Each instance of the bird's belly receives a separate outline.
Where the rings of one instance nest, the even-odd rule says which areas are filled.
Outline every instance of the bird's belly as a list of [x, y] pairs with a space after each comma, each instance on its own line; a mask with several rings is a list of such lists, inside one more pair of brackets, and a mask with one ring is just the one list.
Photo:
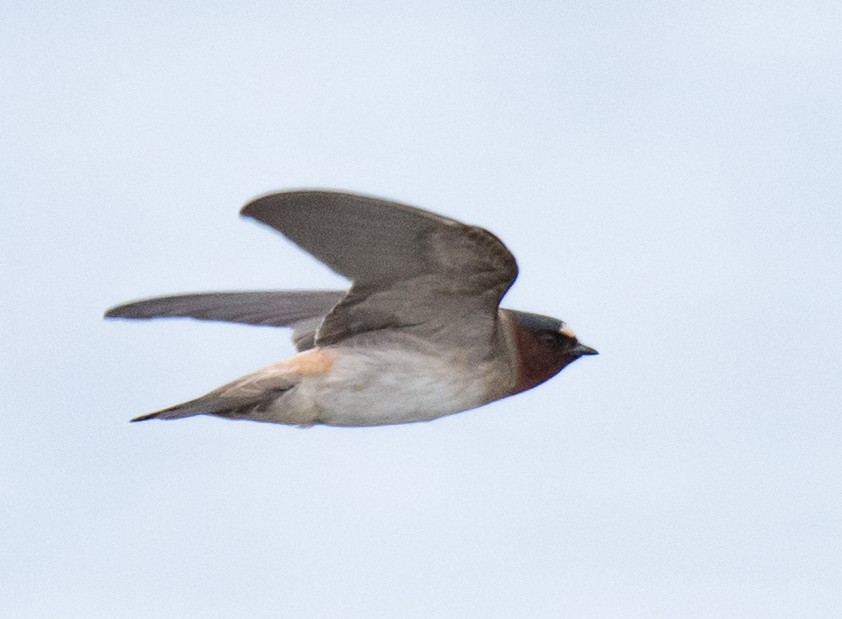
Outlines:
[[494, 398], [493, 392], [502, 379], [490, 368], [485, 368], [481, 365], [469, 365], [411, 351], [367, 351], [348, 349], [337, 355], [331, 370], [323, 374], [305, 377], [294, 390], [295, 399], [312, 407], [315, 423], [343, 426], [361, 426], [404, 423], [429, 420], [479, 406]]

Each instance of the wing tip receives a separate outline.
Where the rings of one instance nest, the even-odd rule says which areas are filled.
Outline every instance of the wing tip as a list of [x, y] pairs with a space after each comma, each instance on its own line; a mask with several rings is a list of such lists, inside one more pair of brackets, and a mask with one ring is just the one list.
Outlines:
[[240, 216], [261, 220], [261, 214], [267, 209], [273, 209], [286, 203], [306, 196], [313, 197], [321, 197], [325, 199], [334, 198], [346, 198], [377, 201], [399, 206], [405, 208], [405, 205], [384, 198], [380, 198], [366, 193], [351, 191], [335, 188], [320, 188], [304, 187], [268, 192], [257, 196], [247, 202], [239, 211]]
[[122, 318], [126, 317], [124, 313], [124, 304], [119, 306], [115, 306], [108, 309], [103, 313], [103, 318], [109, 319], [116, 318]]
[[137, 306], [142, 302], [133, 302], [112, 307], [106, 310], [103, 315], [103, 318], [108, 319], [141, 319], [147, 318], [151, 317], [143, 312]]
[[329, 191], [309, 188], [303, 188], [299, 189], [294, 189], [268, 192], [257, 196], [248, 201], [239, 211], [239, 216], [261, 220], [260, 215], [266, 208], [276, 208], [280, 203], [289, 199], [303, 194], [322, 193], [334, 193]]

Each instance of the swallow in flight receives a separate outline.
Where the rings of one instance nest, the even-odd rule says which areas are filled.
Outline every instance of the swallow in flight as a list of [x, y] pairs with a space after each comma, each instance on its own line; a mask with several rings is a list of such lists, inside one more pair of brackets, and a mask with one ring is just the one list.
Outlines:
[[222, 386], [201, 397], [132, 420], [175, 419], [198, 415], [298, 425], [370, 426], [427, 421], [480, 406], [540, 385], [580, 357], [598, 352], [579, 342], [572, 330], [559, 319], [498, 307], [519, 272], [514, 257], [497, 237], [490, 232], [421, 209], [367, 196], [333, 191], [305, 190], [279, 192], [260, 197], [245, 205], [240, 213], [276, 230], [352, 283], [348, 291], [269, 291], [201, 293], [147, 299], [114, 307], [104, 314], [109, 318], [138, 319], [180, 317], [291, 328], [297, 354]]

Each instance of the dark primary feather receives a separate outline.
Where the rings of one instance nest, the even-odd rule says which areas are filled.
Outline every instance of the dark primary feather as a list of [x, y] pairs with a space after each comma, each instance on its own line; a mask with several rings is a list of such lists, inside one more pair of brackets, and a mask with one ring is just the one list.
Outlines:
[[345, 291], [255, 291], [251, 292], [221, 292], [188, 294], [153, 298], [128, 303], [109, 309], [104, 316], [111, 318], [144, 319], [172, 317], [189, 317], [198, 319], [280, 327], [291, 326], [300, 321], [325, 315], [346, 295]]

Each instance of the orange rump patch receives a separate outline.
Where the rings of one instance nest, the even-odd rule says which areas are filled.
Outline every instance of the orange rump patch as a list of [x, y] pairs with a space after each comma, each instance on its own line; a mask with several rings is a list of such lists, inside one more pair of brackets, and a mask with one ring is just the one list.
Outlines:
[[334, 354], [324, 350], [309, 350], [294, 356], [288, 360], [289, 366], [298, 374], [302, 376], [310, 376], [322, 374], [329, 372], [333, 366], [334, 362]]

